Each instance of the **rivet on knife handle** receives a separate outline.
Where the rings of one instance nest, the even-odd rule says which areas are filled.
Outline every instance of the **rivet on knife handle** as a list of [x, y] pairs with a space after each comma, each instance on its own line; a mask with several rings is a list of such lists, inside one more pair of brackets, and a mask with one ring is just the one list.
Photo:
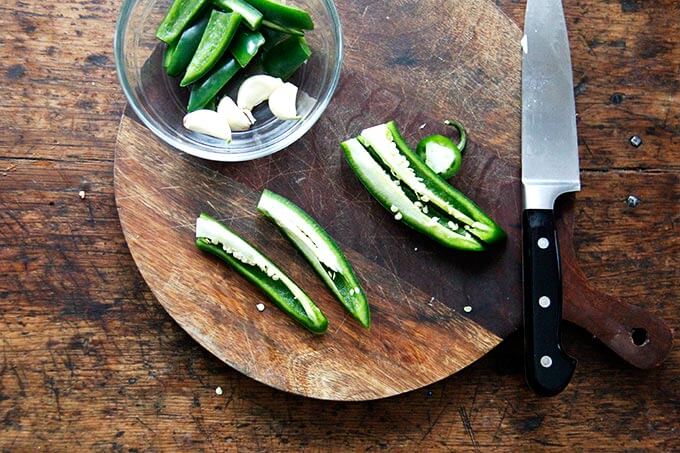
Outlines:
[[561, 348], [562, 286], [558, 246], [553, 211], [541, 209], [528, 209], [523, 212], [523, 226], [524, 316], [525, 370], [527, 381], [531, 388], [541, 395], [552, 396], [562, 391], [570, 381], [576, 366], [576, 360], [567, 355]]

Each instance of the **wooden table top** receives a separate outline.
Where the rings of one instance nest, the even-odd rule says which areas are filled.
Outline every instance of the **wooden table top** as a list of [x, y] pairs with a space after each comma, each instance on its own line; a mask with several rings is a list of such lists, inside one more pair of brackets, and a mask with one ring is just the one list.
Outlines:
[[[478, 363], [432, 386], [394, 398], [361, 404], [328, 403], [290, 395], [266, 387], [225, 366], [190, 339], [159, 306], [139, 274], [125, 244], [114, 203], [112, 164], [118, 120], [126, 102], [116, 80], [111, 41], [120, 2], [7, 0], [0, 8], [0, 76], [6, 82], [0, 100], [0, 335], [0, 446], [5, 450], [143, 450], [310, 449], [539, 449], [548, 447], [680, 450], [680, 353], [677, 346], [661, 369], [642, 372], [631, 368], [581, 330], [568, 326], [563, 337], [567, 350], [581, 361], [571, 385], [555, 399], [536, 398], [523, 383], [520, 336], [515, 335]], [[598, 287], [663, 316], [676, 332], [680, 324], [680, 241], [677, 230], [680, 219], [680, 8], [675, 0], [629, 0], [592, 2], [565, 0], [571, 42], [579, 128], [583, 189], [577, 196], [576, 250], [583, 267]], [[521, 26], [525, 1], [495, 0], [499, 7]], [[626, 205], [630, 194], [641, 200], [637, 208]], [[637, 149], [628, 142], [633, 134], [643, 138]]]

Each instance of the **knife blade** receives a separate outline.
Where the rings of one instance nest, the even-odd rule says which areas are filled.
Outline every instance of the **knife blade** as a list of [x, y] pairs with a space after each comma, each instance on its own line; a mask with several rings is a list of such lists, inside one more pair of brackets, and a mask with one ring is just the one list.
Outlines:
[[538, 393], [544, 395], [555, 395], [564, 389], [572, 377], [577, 362], [564, 352], [561, 345], [562, 291], [559, 251], [554, 219], [554, 204], [559, 195], [580, 190], [577, 132], [570, 52], [566, 25], [561, 0], [528, 0], [525, 15], [522, 67], [522, 127], [523, 253], [525, 372], [528, 384]]

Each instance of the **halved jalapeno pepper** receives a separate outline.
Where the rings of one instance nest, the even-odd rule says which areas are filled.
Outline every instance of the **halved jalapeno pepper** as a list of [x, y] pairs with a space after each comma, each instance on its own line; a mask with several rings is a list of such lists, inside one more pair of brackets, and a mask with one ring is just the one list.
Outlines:
[[196, 244], [199, 249], [212, 254], [224, 261], [257, 287], [268, 296], [275, 305], [312, 333], [319, 334], [323, 333], [327, 330], [328, 320], [321, 311], [301, 288], [273, 262], [258, 250], [220, 222], [203, 212], [196, 221]]
[[484, 250], [486, 245], [501, 241], [506, 237], [504, 231], [473, 202], [445, 181], [424, 163], [408, 146], [399, 132], [394, 121], [364, 130], [358, 138], [346, 141], [342, 145], [351, 167], [365, 186], [385, 207], [393, 212], [396, 220], [400, 220], [415, 229], [450, 247], [465, 250]]
[[311, 216], [291, 201], [282, 196], [266, 189], [262, 194], [257, 207], [262, 213], [273, 221], [281, 230], [286, 237], [298, 248], [348, 312], [366, 328], [370, 327], [370, 310], [366, 296], [350, 264], [335, 241]]

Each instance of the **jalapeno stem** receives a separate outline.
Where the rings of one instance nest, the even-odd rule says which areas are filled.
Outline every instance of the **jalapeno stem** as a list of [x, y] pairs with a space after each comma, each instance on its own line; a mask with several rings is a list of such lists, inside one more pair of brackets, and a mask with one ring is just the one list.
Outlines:
[[455, 120], [445, 120], [443, 123], [454, 128], [457, 130], [459, 137], [459, 141], [456, 145], [459, 151], [463, 153], [467, 143], [467, 134], [465, 129], [463, 125], [459, 121]]

